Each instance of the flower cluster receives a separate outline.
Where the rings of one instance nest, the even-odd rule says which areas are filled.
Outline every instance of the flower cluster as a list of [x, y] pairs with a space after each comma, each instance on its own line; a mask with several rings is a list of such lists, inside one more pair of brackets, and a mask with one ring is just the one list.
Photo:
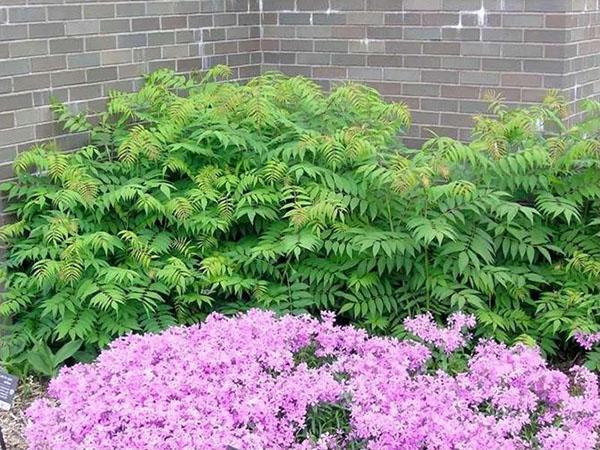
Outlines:
[[441, 349], [447, 353], [451, 353], [463, 347], [467, 342], [467, 337], [462, 332], [476, 326], [476, 322], [474, 316], [458, 312], [451, 315], [448, 320], [448, 328], [439, 327], [435, 322], [431, 313], [422, 314], [413, 318], [408, 318], [404, 320], [404, 325], [407, 330], [425, 342]]
[[574, 337], [575, 341], [584, 349], [589, 351], [597, 344], [600, 342], [600, 332], [593, 333], [575, 332]]
[[[575, 368], [571, 377], [547, 367], [538, 349], [519, 345], [511, 348], [488, 340], [477, 345], [465, 371], [453, 376], [441, 371], [431, 373], [425, 369], [433, 355], [428, 347], [420, 342], [368, 336], [356, 328], [335, 326], [333, 317], [327, 314], [322, 321], [306, 316], [276, 317], [273, 313], [255, 310], [231, 319], [213, 313], [202, 326], [173, 328], [158, 335], [131, 335], [118, 340], [93, 363], [65, 369], [51, 382], [48, 399], [38, 401], [28, 410], [29, 422], [26, 433], [31, 450], [234, 450], [315, 450], [338, 449], [393, 450], [444, 449], [521, 449], [592, 450], [598, 443], [597, 429], [600, 424], [600, 400], [596, 379], [587, 369]], [[456, 336], [473, 322], [469, 316], [453, 316], [448, 329], [433, 327], [429, 317], [419, 317], [406, 323], [413, 333], [449, 351], [465, 343]], [[320, 419], [317, 411], [342, 411], [339, 421]]]

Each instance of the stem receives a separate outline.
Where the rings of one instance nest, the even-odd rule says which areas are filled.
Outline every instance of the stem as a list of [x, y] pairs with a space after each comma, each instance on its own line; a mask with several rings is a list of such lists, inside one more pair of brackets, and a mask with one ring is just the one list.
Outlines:
[[[430, 305], [431, 297], [430, 290], [429, 259], [429, 248], [427, 243], [424, 250], [425, 263], [424, 264], [425, 275], [426, 291], [426, 307], [429, 312], [430, 309]], [[423, 186], [423, 188], [425, 195], [425, 200], [424, 217], [427, 218], [428, 212], [428, 192], [427, 187]]]
[[426, 246], [425, 249], [425, 261], [424, 266], [425, 272], [426, 294], [426, 308], [428, 312], [430, 309], [430, 302], [431, 298], [430, 293], [429, 272], [429, 257], [428, 246]]
[[284, 270], [283, 275], [286, 281], [286, 288], [287, 286], [289, 304], [292, 304], [292, 292], [290, 283], [289, 274], [288, 270], [291, 269], [290, 264], [290, 257], [288, 256], [284, 265], [285, 269]]
[[386, 196], [386, 203], [388, 219], [390, 230], [391, 232], [395, 232], [394, 226], [392, 218], [390, 202], [389, 197]]

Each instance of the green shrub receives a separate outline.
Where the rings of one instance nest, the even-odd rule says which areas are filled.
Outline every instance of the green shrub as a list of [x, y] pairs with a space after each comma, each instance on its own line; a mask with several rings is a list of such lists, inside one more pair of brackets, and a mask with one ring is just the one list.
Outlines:
[[[419, 152], [403, 148], [396, 135], [409, 127], [409, 114], [403, 105], [385, 103], [374, 90], [350, 82], [325, 95], [309, 80], [268, 73], [243, 85], [213, 81], [228, 70], [218, 66], [197, 82], [163, 70], [150, 75], [139, 93], [115, 93], [96, 126], [56, 105], [58, 116], [71, 131], [91, 130], [93, 144], [69, 155], [47, 146], [34, 148], [14, 162], [18, 182], [2, 185], [17, 220], [0, 231], [8, 246], [5, 265], [5, 292], [0, 315], [13, 317], [14, 325], [1, 353], [14, 367], [25, 367], [27, 350], [41, 342], [55, 350], [73, 339], [84, 343], [76, 358], [87, 358], [116, 336], [132, 331], [155, 331], [173, 324], [198, 322], [213, 310], [229, 313], [257, 306], [295, 312], [329, 309], [376, 332], [401, 334], [403, 317], [428, 309], [441, 316], [460, 308], [477, 313], [481, 332], [506, 340], [537, 340], [550, 353], [575, 329], [596, 330], [600, 269], [598, 135], [600, 104], [588, 101], [588, 121], [567, 130], [560, 119], [564, 106], [555, 94], [539, 107], [508, 112], [497, 98], [490, 105], [497, 118], [477, 117], [474, 143], [467, 145], [442, 137], [431, 140]], [[541, 133], [542, 125], [555, 132]]]
[[319, 275], [318, 265], [323, 264], [334, 274], [339, 258], [324, 259], [319, 250], [327, 233], [366, 212], [375, 219], [383, 206], [370, 201], [370, 196], [382, 188], [360, 180], [359, 168], [374, 165], [397, 147], [396, 134], [409, 126], [409, 114], [403, 105], [384, 103], [374, 90], [347, 83], [326, 97], [313, 82], [269, 73], [243, 86], [212, 81], [218, 74], [227, 74], [227, 68], [217, 67], [198, 83], [164, 70], [150, 75], [140, 92], [133, 94], [114, 93], [98, 126], [91, 126], [82, 115], [71, 116], [63, 105], [55, 105], [60, 120], [72, 131], [92, 130], [92, 145], [69, 155], [50, 147], [39, 147], [21, 155], [14, 165], [19, 181], [2, 186], [11, 200], [7, 210], [16, 215], [16, 221], [1, 230], [1, 237], [7, 241], [6, 287], [0, 314], [13, 317], [12, 339], [4, 341], [4, 356], [16, 363], [25, 360], [26, 350], [42, 341], [55, 348], [70, 340], [82, 340], [85, 345], [78, 358], [128, 331], [156, 331], [172, 324], [197, 322], [213, 309], [235, 311], [259, 303], [298, 311], [313, 306], [312, 291], [329, 302], [336, 300], [316, 285], [314, 291], [294, 271], [308, 270]]

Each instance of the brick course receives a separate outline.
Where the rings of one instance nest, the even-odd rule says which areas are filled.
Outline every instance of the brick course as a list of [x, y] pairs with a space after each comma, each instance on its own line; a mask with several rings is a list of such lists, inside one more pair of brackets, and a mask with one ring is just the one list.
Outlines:
[[190, 0], [124, 1], [98, 0], [0, 0], [0, 179], [10, 177], [10, 160], [34, 142], [56, 138], [60, 146], [71, 149], [85, 142], [86, 136], [62, 136], [47, 107], [51, 95], [68, 103], [74, 111], [103, 109], [105, 95], [112, 89], [133, 90], [139, 85], [141, 75], [163, 66], [183, 72], [203, 69], [218, 63], [232, 65], [236, 79], [245, 79], [271, 69], [315, 78], [326, 88], [348, 79], [366, 82], [391, 99], [405, 101], [414, 113], [414, 126], [405, 142], [417, 146], [433, 132], [468, 140], [472, 115], [486, 109], [481, 95], [490, 88], [502, 93], [510, 104], [537, 103], [551, 87], [562, 90], [571, 101], [600, 96], [600, 0]]

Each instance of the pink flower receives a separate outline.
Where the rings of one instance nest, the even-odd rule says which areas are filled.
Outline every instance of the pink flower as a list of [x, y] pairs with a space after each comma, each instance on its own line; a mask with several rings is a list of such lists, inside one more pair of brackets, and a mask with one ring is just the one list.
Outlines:
[[592, 349], [596, 344], [600, 342], [600, 332], [592, 333], [586, 333], [578, 331], [574, 333], [574, 337], [581, 347], [588, 351]]
[[[455, 376], [440, 372], [432, 374], [425, 371], [432, 354], [425, 345], [412, 341], [368, 336], [363, 330], [335, 326], [333, 315], [326, 315], [323, 322], [307, 316], [276, 316], [270, 312], [254, 310], [233, 319], [213, 314], [200, 326], [173, 328], [158, 335], [131, 335], [118, 340], [92, 364], [65, 368], [51, 384], [48, 399], [36, 401], [27, 412], [29, 419], [26, 434], [30, 450], [291, 450], [330, 450], [350, 447], [377, 450], [464, 449], [477, 450], [500, 449], [592, 450], [599, 444], [600, 402], [596, 377], [585, 368], [573, 368], [573, 378], [547, 367], [538, 349], [518, 345], [513, 348], [487, 340], [477, 344], [466, 371]], [[465, 330], [475, 325], [472, 317], [457, 313], [448, 320], [449, 328], [438, 327], [429, 315], [407, 320], [407, 328], [423, 340], [450, 351], [466, 344]], [[319, 408], [333, 405], [346, 413], [338, 428], [312, 434], [307, 422]]]
[[431, 344], [435, 347], [439, 347], [447, 353], [451, 353], [463, 347], [467, 342], [467, 336], [463, 333], [467, 330], [475, 326], [475, 317], [461, 312], [458, 312], [451, 315], [448, 319], [449, 328], [443, 328], [438, 326], [430, 313], [420, 315], [413, 318], [408, 318], [404, 320], [404, 325], [407, 330], [427, 343]]

